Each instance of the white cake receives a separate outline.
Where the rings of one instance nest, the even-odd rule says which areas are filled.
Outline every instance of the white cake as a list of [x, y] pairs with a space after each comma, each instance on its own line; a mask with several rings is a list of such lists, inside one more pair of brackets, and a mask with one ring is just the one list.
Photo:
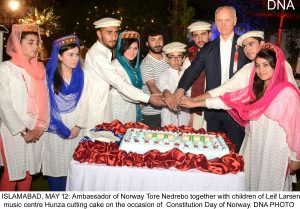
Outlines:
[[116, 136], [110, 131], [104, 131], [92, 130], [88, 132], [85, 137], [88, 137], [91, 141], [95, 141], [108, 142], [106, 143], [112, 142], [116, 142], [121, 141], [119, 140], [121, 139]]
[[229, 149], [223, 138], [221, 136], [206, 134], [195, 134], [170, 132], [149, 130], [130, 128], [126, 132], [120, 145], [119, 149], [128, 152], [134, 152], [138, 153], [143, 154], [150, 150], [155, 149], [161, 152], [165, 152], [170, 150], [175, 147], [186, 153], [201, 154], [205, 155], [207, 159], [211, 159], [222, 156], [229, 153]]

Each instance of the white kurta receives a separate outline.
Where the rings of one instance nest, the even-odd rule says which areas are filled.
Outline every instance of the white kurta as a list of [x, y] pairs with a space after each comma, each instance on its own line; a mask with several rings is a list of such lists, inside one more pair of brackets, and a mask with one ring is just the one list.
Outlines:
[[31, 130], [34, 126], [36, 120], [27, 114], [27, 97], [28, 93], [25, 81], [24, 80], [28, 81], [29, 77], [25, 70], [15, 65], [9, 61], [7, 61], [0, 64], [0, 117], [2, 121], [2, 124], [0, 129], [4, 147], [4, 153], [6, 158], [9, 177], [10, 181], [20, 180], [26, 178], [26, 170], [31, 174], [40, 173], [42, 157], [42, 139], [41, 139], [35, 143], [27, 143], [19, 133], [27, 127]]
[[263, 115], [256, 121], [250, 121], [250, 146], [249, 189], [251, 191], [274, 191], [291, 190], [292, 183], [290, 175], [286, 176], [287, 172], [288, 164], [291, 151], [288, 146], [286, 142], [286, 135], [284, 129], [279, 125], [277, 121], [274, 121]]
[[[252, 62], [245, 65], [245, 66], [235, 73], [233, 77], [225, 82], [225, 83], [218, 87], [207, 92], [213, 97], [216, 97], [222, 95], [227, 92], [234, 92], [247, 87], [249, 85], [249, 81], [251, 73], [253, 68], [254, 62]], [[245, 164], [245, 171], [247, 172], [249, 169], [250, 163], [248, 159], [250, 154], [249, 152], [248, 139], [248, 134], [246, 133], [240, 150], [240, 154], [242, 154], [244, 158], [246, 163]], [[287, 73], [288, 79], [288, 81], [295, 85], [297, 87], [296, 81], [295, 80], [293, 76], [293, 72], [291, 67], [289, 63], [285, 61], [285, 65]]]
[[[190, 117], [190, 114], [189, 109], [185, 108], [181, 108], [180, 112], [175, 112], [171, 110], [167, 107], [163, 107], [162, 109], [161, 118], [161, 125], [162, 127], [169, 124], [173, 124], [177, 126], [184, 125], [188, 125]], [[158, 82], [158, 87], [162, 93], [164, 90], [168, 90], [172, 93], [174, 93], [177, 88], [179, 81], [182, 76], [184, 72], [184, 70], [178, 71], [170, 67], [170, 68], [163, 72], [160, 76]], [[186, 93], [189, 97], [191, 94], [190, 88]]]
[[[44, 133], [43, 137], [44, 153], [42, 163], [42, 171], [43, 175], [55, 177], [67, 176], [70, 162], [73, 158], [73, 154], [79, 142], [83, 137], [84, 128], [79, 133], [77, 137], [73, 139], [62, 139], [57, 135], [52, 133], [46, 132]], [[66, 113], [61, 113], [61, 118], [64, 124], [71, 130], [75, 125], [85, 128], [87, 119], [88, 107], [88, 90], [89, 86], [86, 78], [84, 81], [84, 87], [79, 101], [76, 108], [72, 112]]]
[[[112, 114], [112, 116], [111, 121], [117, 119], [123, 123], [123, 124], [129, 122], [135, 122], [136, 120], [136, 104], [139, 103], [137, 100], [133, 100], [127, 97], [123, 94], [119, 92], [116, 88], [112, 88], [110, 91], [110, 95], [109, 97], [111, 106], [110, 106]], [[115, 66], [116, 70], [119, 74], [124, 80], [125, 82], [130, 83], [131, 83], [131, 81], [127, 73], [117, 59], [116, 58], [113, 62], [114, 67]]]
[[[1, 152], [1, 148], [0, 150], [0, 166], [3, 166], [3, 162]], [[0, 128], [2, 123], [1, 119], [0, 117]], [[1, 136], [1, 132], [0, 135], [0, 141], [2, 139]]]
[[[288, 147], [286, 140], [286, 134], [284, 130], [277, 121], [275, 121], [269, 118], [263, 113], [257, 120], [250, 121], [248, 136], [249, 162], [250, 164], [249, 169], [246, 173], [246, 184], [251, 191], [274, 191], [291, 190], [292, 179], [288, 169], [289, 158], [294, 160], [295, 153]], [[272, 102], [268, 108], [288, 108], [287, 106], [283, 107], [281, 103], [285, 101], [289, 101], [296, 98], [296, 93], [292, 90], [288, 88], [282, 90]], [[222, 109], [229, 109], [218, 97], [205, 100], [207, 108]]]
[[112, 64], [111, 60], [112, 54], [110, 50], [97, 41], [91, 48], [87, 53], [85, 61], [85, 70], [89, 83], [89, 111], [87, 125], [87, 130], [93, 128], [97, 125], [109, 120], [108, 119], [112, 116], [105, 116], [105, 111], [110, 109], [110, 107], [107, 107], [108, 103], [108, 99], [110, 87], [116, 88], [119, 92], [123, 94], [127, 97], [141, 102], [148, 103], [150, 96], [142, 92], [142, 90], [133, 87], [131, 83], [126, 82], [119, 74], [116, 69]]

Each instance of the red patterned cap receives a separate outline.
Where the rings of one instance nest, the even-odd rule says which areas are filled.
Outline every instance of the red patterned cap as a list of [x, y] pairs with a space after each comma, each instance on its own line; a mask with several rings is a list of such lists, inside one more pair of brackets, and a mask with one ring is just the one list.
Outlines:
[[137, 39], [139, 35], [138, 32], [134, 31], [124, 31], [122, 34], [122, 39], [127, 39], [136, 38]]
[[22, 24], [22, 32], [38, 32], [38, 25], [34, 24]]

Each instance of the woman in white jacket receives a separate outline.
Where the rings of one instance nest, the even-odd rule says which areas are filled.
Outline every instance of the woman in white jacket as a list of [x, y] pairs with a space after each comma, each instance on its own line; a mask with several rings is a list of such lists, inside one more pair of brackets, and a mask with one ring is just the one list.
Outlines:
[[42, 157], [42, 143], [39, 139], [48, 126], [49, 118], [47, 89], [46, 82], [45, 69], [43, 63], [39, 62], [37, 58], [40, 40], [38, 26], [29, 24], [14, 24], [8, 41], [6, 50], [11, 59], [0, 64], [0, 116], [2, 123], [0, 130], [0, 146], [4, 169], [0, 184], [0, 191], [30, 191], [32, 179], [32, 175], [40, 172]]
[[42, 174], [48, 176], [48, 183], [50, 191], [65, 191], [66, 187], [66, 182], [69, 164], [72, 158], [75, 149], [83, 136], [83, 131], [82, 129], [86, 127], [87, 113], [88, 110], [87, 105], [88, 100], [87, 95], [87, 83], [82, 69], [79, 60], [80, 53], [79, 48], [79, 42], [78, 37], [72, 34], [58, 39], [53, 42], [51, 56], [46, 66], [47, 74], [47, 80], [49, 92], [50, 104], [50, 124], [48, 130], [43, 136], [45, 148], [42, 164]]

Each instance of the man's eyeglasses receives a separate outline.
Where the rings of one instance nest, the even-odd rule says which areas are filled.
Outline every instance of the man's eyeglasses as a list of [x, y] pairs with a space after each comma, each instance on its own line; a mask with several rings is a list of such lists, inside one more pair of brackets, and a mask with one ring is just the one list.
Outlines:
[[168, 56], [168, 60], [169, 59], [173, 61], [177, 61], [176, 60], [180, 61], [183, 60], [184, 56]]

